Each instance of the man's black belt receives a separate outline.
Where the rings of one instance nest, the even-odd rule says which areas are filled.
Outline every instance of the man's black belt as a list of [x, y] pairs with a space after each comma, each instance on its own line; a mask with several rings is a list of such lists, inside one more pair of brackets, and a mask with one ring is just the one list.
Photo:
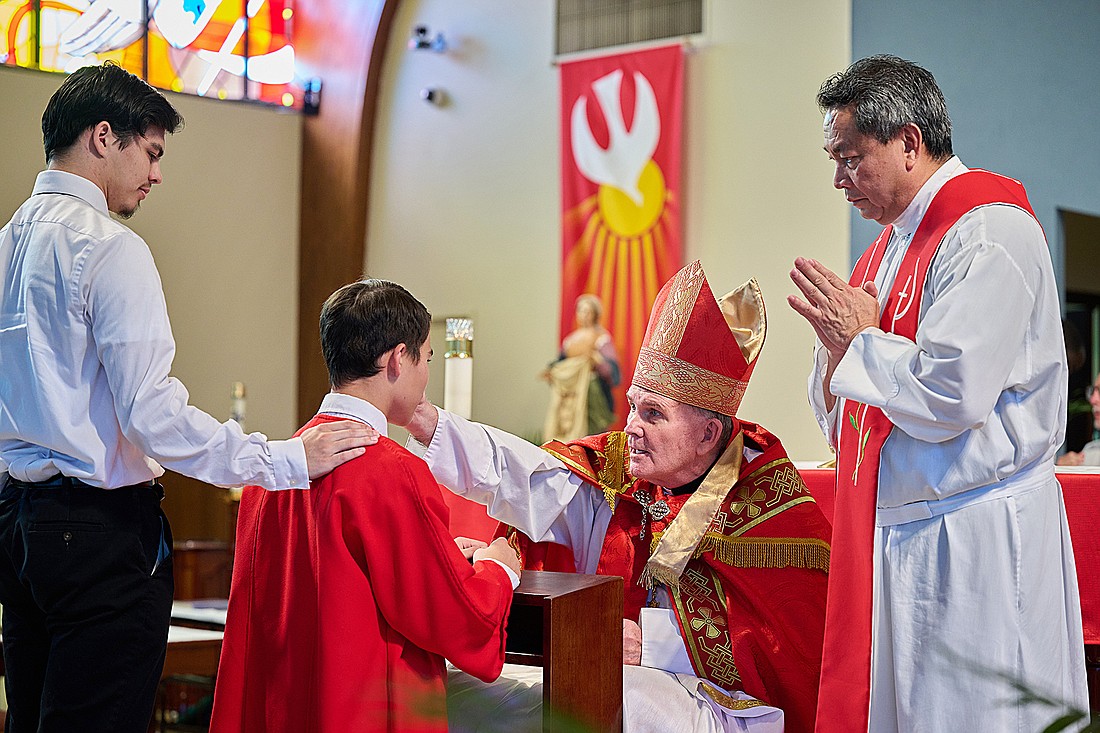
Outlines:
[[[70, 489], [77, 488], [100, 489], [100, 487], [96, 487], [74, 478], [59, 474], [51, 478], [40, 481], [28, 482], [17, 479], [9, 475], [9, 482], [15, 487], [21, 489], [54, 489], [65, 488]], [[120, 488], [127, 489], [158, 488], [158, 483], [156, 479]]]

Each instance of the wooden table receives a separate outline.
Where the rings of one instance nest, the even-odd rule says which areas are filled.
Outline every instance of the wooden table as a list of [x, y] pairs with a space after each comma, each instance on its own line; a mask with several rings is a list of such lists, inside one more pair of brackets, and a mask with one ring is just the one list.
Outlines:
[[163, 679], [171, 675], [188, 674], [214, 677], [217, 669], [222, 643], [222, 631], [205, 629], [197, 629], [172, 625], [169, 630], [168, 643], [164, 667], [161, 677]]
[[179, 600], [173, 601], [171, 613], [171, 623], [176, 626], [223, 631], [226, 624], [228, 602], [227, 598], [208, 598], [210, 599]]
[[507, 662], [543, 667], [543, 701], [544, 731], [576, 730], [576, 723], [591, 731], [620, 731], [622, 714], [622, 626], [623, 580], [617, 577], [534, 571], [524, 571], [519, 587], [515, 591], [508, 624], [505, 658]]
[[216, 672], [220, 656], [223, 631], [204, 629], [170, 625], [165, 661], [158, 690], [156, 707], [148, 731], [185, 731], [198, 733], [207, 729]]

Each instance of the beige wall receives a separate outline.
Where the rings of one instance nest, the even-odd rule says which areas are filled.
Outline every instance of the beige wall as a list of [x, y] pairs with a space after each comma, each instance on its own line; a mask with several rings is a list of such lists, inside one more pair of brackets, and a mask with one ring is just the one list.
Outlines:
[[[552, 63], [553, 3], [539, 0], [407, 0], [399, 6], [380, 102], [365, 271], [404, 283], [438, 316], [472, 315], [477, 327], [474, 417], [529, 436], [541, 427], [548, 391], [534, 376], [556, 352], [559, 279], [557, 69]], [[756, 275], [769, 303], [770, 335], [741, 413], [775, 430], [797, 458], [823, 458], [827, 451], [806, 405], [803, 388], [813, 336], [782, 301], [792, 289], [786, 275], [794, 255], [811, 254], [843, 271], [847, 266], [848, 217], [843, 199], [831, 189], [813, 96], [823, 78], [847, 64], [850, 44], [850, 0], [711, 0], [707, 35], [686, 58], [684, 230], [687, 257], [700, 257], [717, 292]], [[270, 110], [172, 95], [188, 121], [184, 131], [170, 140], [163, 185], [130, 223], [150, 242], [164, 281], [178, 348], [174, 372], [191, 390], [194, 403], [223, 419], [227, 415], [229, 383], [241, 379], [249, 388], [249, 426], [279, 437], [293, 430], [299, 119]], [[60, 77], [0, 67], [0, 123], [8, 134], [0, 190], [0, 215], [5, 221], [26, 196], [41, 165], [40, 113]], [[406, 33], [418, 22], [445, 32], [453, 50], [443, 55], [405, 50]], [[420, 100], [420, 88], [445, 88], [450, 104], [439, 109]], [[437, 355], [429, 395], [441, 401], [443, 359]], [[444, 351], [439, 329], [433, 346]]]
[[[251, 105], [218, 102], [173, 94], [170, 98], [187, 120], [183, 131], [169, 139], [163, 166], [165, 184], [158, 186], [129, 224], [148, 241], [161, 274], [178, 349], [173, 371], [191, 391], [191, 402], [222, 420], [228, 417], [230, 383], [243, 380], [248, 390], [247, 427], [283, 438], [295, 430], [296, 362], [298, 181], [300, 118]], [[40, 126], [41, 112], [62, 77], [0, 66], [0, 126], [5, 132], [0, 198], [0, 220], [5, 221], [30, 193], [37, 172], [44, 166]]]
[[[553, 2], [407, 0], [398, 9], [380, 101], [366, 261], [367, 273], [403, 282], [440, 318], [464, 313], [475, 318], [476, 337], [473, 417], [527, 436], [540, 428], [548, 393], [534, 376], [557, 351], [559, 283], [558, 69], [552, 64]], [[806, 404], [805, 385], [813, 335], [783, 301], [793, 288], [786, 275], [796, 254], [811, 255], [844, 272], [848, 265], [848, 214], [843, 198], [832, 189], [813, 97], [823, 78], [847, 65], [850, 52], [850, 0], [711, 1], [707, 34], [686, 58], [684, 208], [686, 256], [701, 258], [715, 291], [724, 292], [753, 275], [759, 279], [769, 306], [770, 334], [740, 415], [761, 422], [781, 436], [794, 458], [824, 458], [828, 451]], [[405, 34], [418, 22], [444, 32], [453, 49], [446, 54], [407, 51]], [[445, 89], [450, 104], [437, 108], [420, 100], [419, 90], [431, 85]], [[442, 359], [436, 358], [429, 395], [441, 400]]]

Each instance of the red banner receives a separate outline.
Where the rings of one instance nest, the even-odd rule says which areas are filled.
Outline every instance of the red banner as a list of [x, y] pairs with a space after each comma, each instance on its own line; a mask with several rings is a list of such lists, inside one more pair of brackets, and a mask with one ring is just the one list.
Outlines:
[[624, 424], [627, 407], [625, 398], [652, 305], [661, 286], [682, 266], [680, 208], [681, 127], [683, 82], [683, 53], [679, 45], [561, 64], [562, 258], [561, 338], [573, 329], [576, 297], [587, 292], [597, 295], [604, 305], [604, 326], [610, 331], [620, 358], [623, 382], [614, 394], [618, 428]]

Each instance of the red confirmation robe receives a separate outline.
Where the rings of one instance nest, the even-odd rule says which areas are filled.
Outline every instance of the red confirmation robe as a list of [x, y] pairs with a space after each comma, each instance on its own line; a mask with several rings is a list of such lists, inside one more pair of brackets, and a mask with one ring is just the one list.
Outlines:
[[[693, 494], [667, 495], [658, 487], [630, 475], [625, 433], [613, 432], [566, 443], [552, 442], [543, 446], [583, 480], [603, 492], [614, 513], [606, 532], [597, 573], [624, 577], [624, 617], [636, 621], [647, 600], [647, 590], [639, 581], [673, 522], [684, 513], [678, 532], [689, 530], [697, 540], [678, 582], [665, 583], [696, 675], [729, 690], [740, 689], [772, 706], [783, 709], [788, 733], [809, 733], [813, 728], [820, 668], [829, 557], [830, 527], [777, 439], [761, 427], [741, 421], [742, 432], [732, 440], [739, 453], [742, 442], [763, 452], [747, 464], [738, 458], [720, 495], [717, 512], [697, 512], [690, 500], [705, 488], [707, 481]], [[574, 571], [572, 555], [559, 545], [535, 543], [509, 528], [524, 553], [525, 568]], [[666, 518], [650, 521], [645, 538], [638, 538], [643, 525], [642, 505], [663, 497], [671, 510]], [[722, 704], [734, 702], [713, 688], [707, 691]]]
[[[833, 519], [838, 539], [824, 648], [824, 669], [821, 681], [821, 706], [816, 733], [845, 733], [868, 730], [871, 692], [874, 540], [880, 454], [894, 427], [882, 409], [848, 400], [839, 427], [836, 503]], [[1035, 217], [1021, 183], [986, 171], [972, 170], [947, 181], [933, 199], [910, 241], [881, 312], [880, 329], [916, 341], [925, 278], [944, 236], [964, 215], [980, 206], [997, 203], [1013, 205]], [[849, 282], [855, 288], [875, 280], [894, 227], [888, 225], [857, 263]]]
[[[306, 490], [266, 491], [257, 487], [246, 487], [241, 500], [229, 610], [218, 675], [211, 730], [215, 733], [335, 733], [379, 731], [446, 731], [444, 657], [476, 677], [491, 682], [503, 666], [506, 619], [513, 593], [505, 570], [491, 561], [469, 565], [447, 530], [448, 514], [438, 486], [424, 462], [384, 436], [361, 457], [342, 465]], [[306, 427], [339, 419], [319, 414]]]

